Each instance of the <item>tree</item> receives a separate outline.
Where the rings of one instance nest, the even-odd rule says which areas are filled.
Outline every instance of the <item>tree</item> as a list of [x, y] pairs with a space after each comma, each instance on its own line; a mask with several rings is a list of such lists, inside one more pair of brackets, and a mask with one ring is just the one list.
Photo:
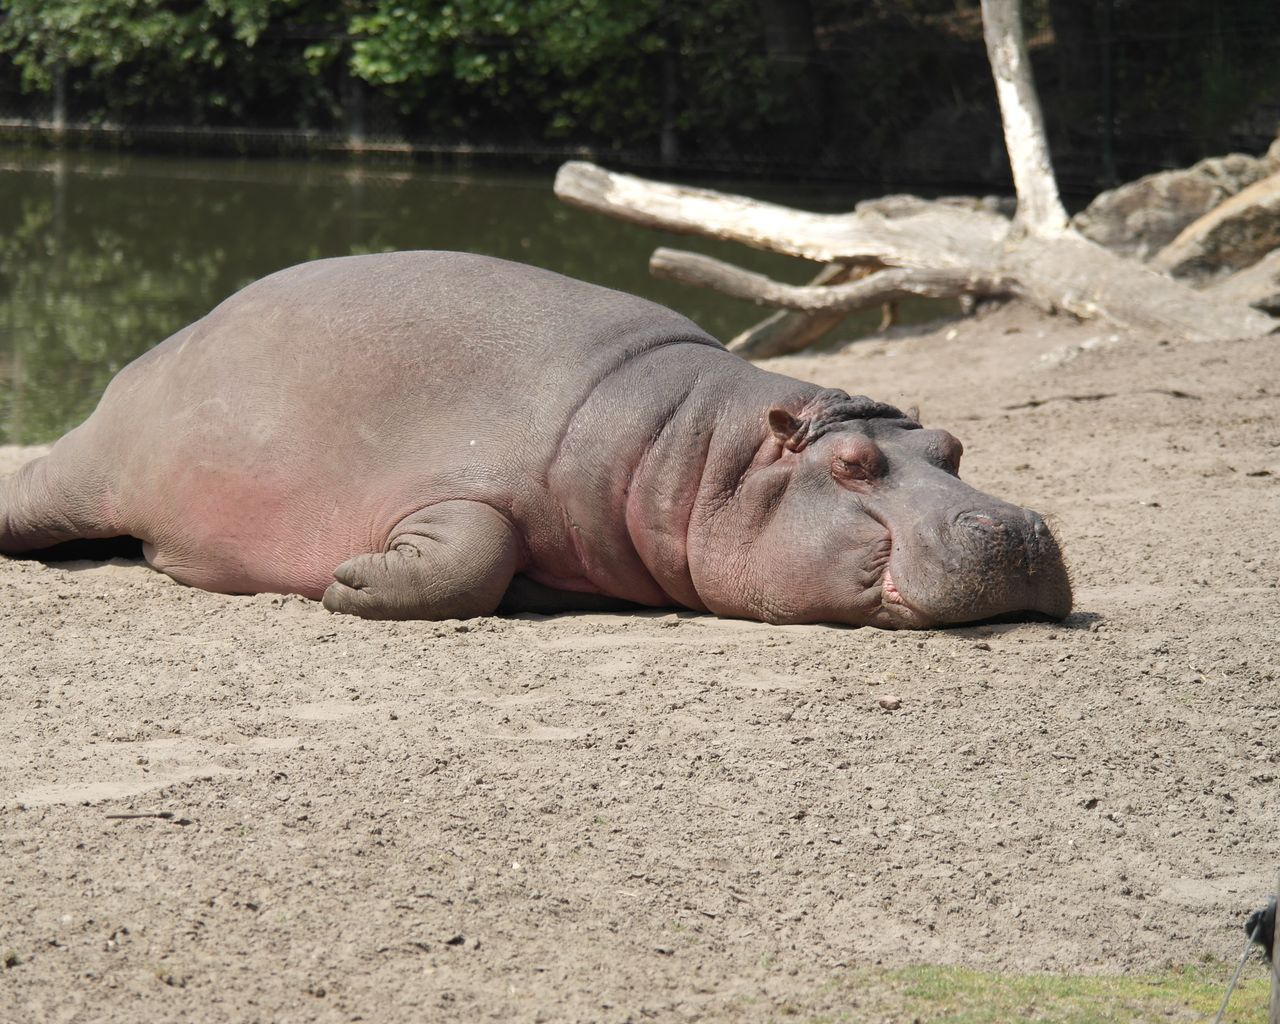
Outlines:
[[[613, 174], [583, 163], [565, 164], [557, 178], [556, 192], [564, 201], [649, 226], [710, 235], [870, 273], [858, 280], [807, 287], [790, 287], [704, 256], [661, 248], [654, 253], [649, 266], [656, 275], [709, 287], [762, 304], [826, 315], [893, 301], [908, 295], [981, 297], [1019, 295], [1047, 310], [1064, 310], [1085, 318], [1100, 316], [1120, 324], [1197, 340], [1217, 340], [1272, 332], [1278, 323], [1256, 309], [1201, 293], [1091, 243], [1068, 226], [1054, 178], [1031, 74], [1018, 0], [982, 0], [983, 24], [1018, 200], [1013, 222], [975, 202], [930, 202], [903, 195], [860, 205], [851, 215], [818, 215], [700, 189], [669, 186]], [[793, 339], [811, 340], [812, 322], [797, 320]], [[749, 336], [738, 340], [737, 350], [758, 355]], [[767, 331], [771, 344], [777, 344], [777, 330]]]
[[316, 109], [316, 96], [327, 90], [304, 66], [302, 44], [293, 38], [302, 27], [322, 21], [333, 0], [213, 0], [207, 3], [177, 3], [172, 0], [0, 0], [0, 54], [8, 54], [26, 91], [48, 91], [66, 79], [66, 89], [91, 121], [104, 118], [121, 123], [177, 123], [193, 126], [215, 124], [262, 127], [281, 117], [304, 118]]
[[234, 45], [252, 46], [277, 10], [287, 7], [287, 0], [222, 0], [179, 7], [163, 0], [3, 0], [4, 19], [0, 20], [0, 52], [9, 53], [27, 88], [50, 90], [58, 68], [77, 68], [99, 76], [113, 74], [123, 66], [140, 60], [176, 73], [197, 64], [217, 68], [225, 64], [229, 48]]
[[[436, 0], [379, 0], [367, 10], [354, 12], [348, 23], [351, 73], [396, 98], [404, 112], [420, 125], [438, 134], [469, 131], [473, 137], [499, 122], [510, 139], [514, 124], [538, 137], [582, 130], [628, 136], [656, 133], [656, 105], [636, 101], [650, 96], [648, 58], [663, 47], [657, 28], [658, 0], [475, 0], [441, 3]], [[341, 57], [338, 44], [314, 44], [308, 51], [312, 61]]]

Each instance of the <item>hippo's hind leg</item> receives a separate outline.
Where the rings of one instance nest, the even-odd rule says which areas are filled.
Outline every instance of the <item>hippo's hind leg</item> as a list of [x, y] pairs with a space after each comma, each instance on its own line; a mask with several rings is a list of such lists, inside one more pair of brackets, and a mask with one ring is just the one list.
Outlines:
[[436, 504], [400, 523], [392, 533], [385, 551], [353, 557], [335, 569], [336, 581], [326, 589], [322, 602], [328, 610], [378, 619], [426, 619], [467, 618], [495, 612], [516, 571], [519, 548], [516, 532], [506, 518], [485, 503], [459, 500]]
[[0, 553], [15, 553], [43, 549], [71, 540], [111, 538], [127, 533], [115, 520], [115, 512], [98, 473], [82, 471], [86, 461], [78, 456], [70, 434], [47, 455], [29, 462], [13, 474], [0, 480]]

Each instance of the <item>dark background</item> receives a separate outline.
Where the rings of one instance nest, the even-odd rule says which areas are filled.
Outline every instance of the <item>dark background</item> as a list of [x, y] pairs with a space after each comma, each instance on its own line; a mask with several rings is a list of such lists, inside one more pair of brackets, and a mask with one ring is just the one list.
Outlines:
[[[228, 0], [216, 5], [157, 0], [0, 0], [0, 116], [11, 136], [35, 123], [65, 125], [64, 143], [86, 138], [154, 149], [285, 153], [353, 150], [531, 166], [582, 154], [616, 167], [708, 174], [943, 187], [1002, 187], [1009, 176], [976, 2], [919, 0], [395, 0], [358, 4], [332, 0]], [[1028, 38], [1058, 175], [1064, 188], [1079, 194], [1214, 153], [1265, 150], [1280, 118], [1280, 5], [1273, 0], [1037, 0], [1024, 4]]]

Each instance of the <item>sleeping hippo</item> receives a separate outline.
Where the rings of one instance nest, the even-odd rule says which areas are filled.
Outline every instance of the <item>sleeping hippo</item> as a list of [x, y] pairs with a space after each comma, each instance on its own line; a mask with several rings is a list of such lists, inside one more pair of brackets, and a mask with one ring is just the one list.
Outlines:
[[652, 302], [516, 263], [458, 252], [404, 252], [321, 260], [286, 269], [247, 287], [124, 368], [87, 421], [0, 485], [0, 552], [19, 553], [78, 539], [137, 537], [148, 563], [184, 584], [224, 593], [289, 592], [320, 599], [329, 610], [383, 619], [466, 618], [504, 610], [588, 607], [612, 599], [784, 623], [822, 622], [920, 628], [1015, 614], [1061, 618], [1072, 608], [1071, 587], [1056, 540], [1039, 515], [981, 493], [958, 479], [961, 443], [891, 406], [762, 370], [731, 354], [686, 318]]

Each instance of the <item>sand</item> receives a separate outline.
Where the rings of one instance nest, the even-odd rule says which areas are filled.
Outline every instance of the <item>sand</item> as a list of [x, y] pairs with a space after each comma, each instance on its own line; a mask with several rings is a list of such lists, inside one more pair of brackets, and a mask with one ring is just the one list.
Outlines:
[[[522, 1021], [773, 1020], [783, 1011], [848, 1012], [848, 995], [829, 983], [863, 967], [937, 962], [1013, 971], [1133, 972], [1239, 953], [1242, 921], [1272, 887], [1280, 831], [1280, 340], [1201, 347], [1008, 308], [864, 342], [834, 354], [774, 360], [771, 368], [919, 409], [926, 424], [947, 426], [967, 444], [963, 475], [977, 486], [1052, 515], [1073, 571], [1078, 607], [1068, 620], [907, 633], [819, 626], [781, 627], [674, 612], [386, 624], [336, 616], [294, 596], [227, 597], [185, 589], [139, 564], [0, 561], [0, 1000], [1, 1021]], [[0, 449], [0, 472], [16, 467], [35, 450]]]

